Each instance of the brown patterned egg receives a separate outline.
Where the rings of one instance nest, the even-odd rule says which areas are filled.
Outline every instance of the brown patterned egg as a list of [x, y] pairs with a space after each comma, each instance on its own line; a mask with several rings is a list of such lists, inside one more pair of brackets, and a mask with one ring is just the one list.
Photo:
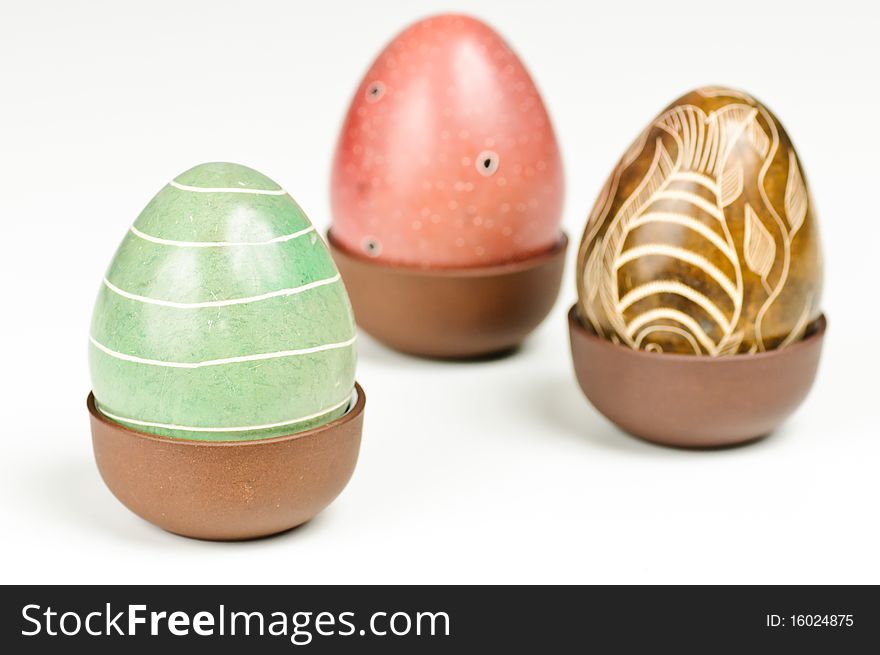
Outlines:
[[779, 349], [799, 340], [819, 316], [822, 285], [822, 259], [819, 235], [807, 181], [792, 142], [773, 113], [746, 93], [727, 88], [711, 87], [694, 90], [674, 102], [651, 122], [621, 158], [601, 192], [587, 224], [578, 255], [578, 316], [601, 336], [634, 349], [715, 356]]

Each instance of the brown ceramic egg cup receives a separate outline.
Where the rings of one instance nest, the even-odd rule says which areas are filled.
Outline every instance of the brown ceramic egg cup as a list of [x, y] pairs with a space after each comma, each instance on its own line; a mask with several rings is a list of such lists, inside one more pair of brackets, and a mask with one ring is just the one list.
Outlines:
[[140, 517], [168, 531], [189, 537], [212, 540], [241, 540], [262, 537], [288, 530], [310, 520], [333, 501], [349, 481], [358, 458], [365, 403], [364, 390], [356, 383], [356, 402], [345, 415], [329, 423], [291, 435], [261, 440], [213, 442], [177, 439], [140, 432], [109, 420], [96, 407], [92, 393], [88, 398], [94, 452], [98, 468], [107, 486], [122, 503]]
[[646, 440], [677, 447], [718, 447], [747, 442], [767, 435], [794, 411], [806, 397], [816, 376], [826, 325], [824, 314], [812, 324], [801, 341], [785, 348], [761, 353], [724, 356], [715, 358], [639, 351], [615, 344], [582, 325], [573, 306], [568, 316], [572, 354], [577, 381], [588, 399], [605, 416], [623, 430]]
[[396, 350], [425, 357], [449, 359], [466, 359], [502, 353], [520, 344], [544, 319], [553, 307], [560, 288], [568, 239], [564, 233], [553, 248], [528, 259], [495, 266], [448, 269], [429, 269], [382, 264], [344, 249], [334, 238], [331, 230], [327, 235], [330, 250], [347, 288], [357, 322], [367, 333]]

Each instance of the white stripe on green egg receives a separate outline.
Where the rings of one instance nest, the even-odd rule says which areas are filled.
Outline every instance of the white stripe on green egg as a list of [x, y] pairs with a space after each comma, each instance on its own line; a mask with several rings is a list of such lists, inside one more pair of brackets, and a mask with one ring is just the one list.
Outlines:
[[103, 281], [105, 286], [116, 294], [134, 301], [163, 306], [190, 309], [194, 308], [217, 307], [256, 302], [274, 297], [295, 295], [322, 286], [340, 281], [340, 274], [302, 285], [297, 287], [277, 290], [254, 296], [250, 296], [220, 300], [205, 301], [184, 303], [175, 301], [166, 300], [133, 294], [117, 287], [105, 277]]
[[244, 186], [237, 188], [213, 188], [187, 185], [179, 183], [176, 179], [168, 183], [174, 187], [181, 190], [193, 192], [208, 193], [243, 193], [259, 195], [284, 195], [287, 193], [282, 189], [265, 189], [249, 188]]
[[285, 427], [322, 417], [338, 409], [354, 404], [356, 399], [352, 393], [352, 397], [348, 398], [322, 412], [292, 420], [270, 424], [243, 426], [206, 427], [184, 426], [180, 425], [143, 421], [115, 415], [99, 407], [100, 411], [106, 416], [116, 421], [134, 426], [159, 428], [181, 432], [203, 433], [212, 432], [251, 432], [273, 428]]
[[251, 246], [267, 245], [267, 244], [286, 241], [304, 236], [310, 233], [314, 233], [314, 227], [309, 227], [290, 234], [284, 235], [261, 241], [238, 241], [234, 242], [226, 241], [201, 241], [197, 242], [191, 241], [184, 241], [168, 239], [163, 239], [147, 234], [132, 226], [130, 229], [131, 232], [142, 239], [163, 245], [167, 245], [185, 248], [202, 247], [218, 247]]
[[93, 386], [99, 408], [109, 417], [145, 431], [181, 438], [224, 440], [266, 438], [303, 430], [336, 418], [346, 411], [354, 383], [355, 329], [347, 294], [326, 248], [300, 207], [270, 179], [248, 168], [232, 164], [204, 164], [179, 176], [152, 199], [122, 242], [108, 270], [93, 313], [90, 352]]

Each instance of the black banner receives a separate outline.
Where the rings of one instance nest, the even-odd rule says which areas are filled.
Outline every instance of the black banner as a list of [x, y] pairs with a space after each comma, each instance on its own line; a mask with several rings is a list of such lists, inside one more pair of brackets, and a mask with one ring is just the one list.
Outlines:
[[543, 652], [621, 652], [649, 648], [672, 652], [718, 653], [743, 647], [845, 653], [878, 647], [880, 602], [873, 587], [421, 587], [156, 587], [4, 587], [2, 606], [2, 644], [5, 652], [60, 652], [68, 647], [87, 648], [89, 653], [117, 653], [131, 644], [161, 647], [163, 653], [192, 652], [193, 646], [214, 647], [225, 641], [248, 652], [337, 653], [369, 648], [391, 653], [445, 653], [466, 645]]

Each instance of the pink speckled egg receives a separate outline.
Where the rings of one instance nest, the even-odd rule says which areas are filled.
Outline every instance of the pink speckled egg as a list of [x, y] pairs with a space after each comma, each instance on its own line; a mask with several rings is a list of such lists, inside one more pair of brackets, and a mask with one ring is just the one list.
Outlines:
[[332, 178], [333, 237], [342, 248], [374, 258], [378, 263], [427, 267], [479, 267], [524, 259], [552, 248], [559, 241], [564, 185], [559, 148], [546, 110], [533, 81], [518, 57], [495, 31], [476, 19], [458, 15], [443, 15], [417, 22], [394, 39], [380, 54], [359, 85], [344, 124], [335, 155]]

